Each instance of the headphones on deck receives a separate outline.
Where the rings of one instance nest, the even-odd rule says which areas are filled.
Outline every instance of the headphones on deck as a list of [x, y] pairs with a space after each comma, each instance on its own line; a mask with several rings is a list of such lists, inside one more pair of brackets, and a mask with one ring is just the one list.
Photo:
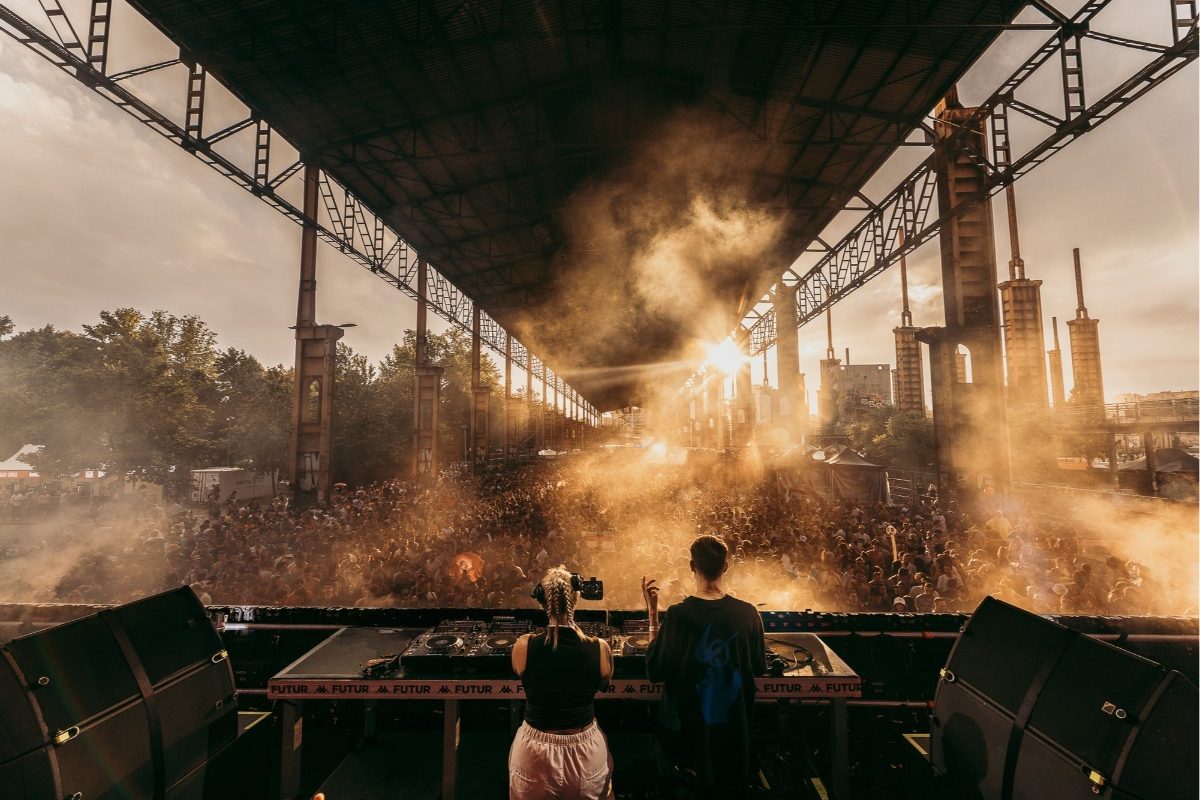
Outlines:
[[[593, 577], [587, 580], [582, 579], [578, 573], [571, 573], [571, 591], [579, 592], [582, 598], [588, 600], [598, 600], [603, 599], [603, 581]], [[541, 605], [545, 607], [546, 601], [543, 585], [539, 581], [533, 587], [529, 595]]]

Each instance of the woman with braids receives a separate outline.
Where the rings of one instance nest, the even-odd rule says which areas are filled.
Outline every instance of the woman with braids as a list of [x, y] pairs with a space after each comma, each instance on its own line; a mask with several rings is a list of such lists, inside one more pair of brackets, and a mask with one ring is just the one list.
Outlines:
[[593, 704], [595, 692], [607, 685], [614, 667], [608, 642], [585, 635], [573, 621], [578, 595], [571, 573], [561, 566], [548, 570], [534, 593], [549, 617], [545, 634], [526, 634], [518, 639], [512, 650], [512, 666], [522, 680], [527, 701], [524, 720], [511, 747], [509, 759], [509, 800], [610, 800], [614, 797], [611, 784], [612, 762], [605, 737], [596, 724]]

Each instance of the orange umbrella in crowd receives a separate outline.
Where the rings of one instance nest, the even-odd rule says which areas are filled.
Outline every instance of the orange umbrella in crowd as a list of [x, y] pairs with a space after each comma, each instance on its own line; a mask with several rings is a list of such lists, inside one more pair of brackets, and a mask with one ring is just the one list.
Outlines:
[[454, 557], [449, 571], [450, 576], [458, 580], [469, 579], [473, 584], [482, 576], [484, 568], [484, 561], [480, 555], [474, 552], [462, 552]]

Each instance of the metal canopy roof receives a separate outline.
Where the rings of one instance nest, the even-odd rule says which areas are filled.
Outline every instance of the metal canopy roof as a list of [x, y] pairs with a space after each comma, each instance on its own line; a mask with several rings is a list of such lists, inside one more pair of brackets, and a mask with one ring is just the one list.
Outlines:
[[[846, 203], [1016, 13], [1023, 0], [845, 0], [841, 2], [582, 0], [353, 0], [131, 0], [134, 5], [283, 136], [350, 189], [491, 315], [601, 409], [634, 404], [644, 366], [676, 357], [711, 305], [727, 331]], [[676, 261], [661, 270], [648, 253], [666, 236]], [[717, 219], [718, 230], [691, 242], [689, 222], [703, 226]]]

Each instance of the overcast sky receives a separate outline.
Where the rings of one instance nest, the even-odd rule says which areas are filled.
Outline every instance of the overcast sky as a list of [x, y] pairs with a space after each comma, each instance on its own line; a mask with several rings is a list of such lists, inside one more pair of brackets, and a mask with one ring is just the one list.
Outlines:
[[[20, 329], [48, 324], [77, 330], [104, 309], [126, 306], [198, 315], [218, 332], [221, 345], [242, 347], [268, 363], [291, 362], [300, 230], [287, 219], [143, 126], [6, 36], [0, 36], [0, 255], [0, 314], [10, 314]], [[1018, 187], [1022, 252], [1029, 278], [1041, 279], [1048, 346], [1050, 318], [1057, 314], [1066, 352], [1066, 320], [1075, 314], [1071, 248], [1081, 247], [1087, 306], [1099, 323], [1106, 395], [1200, 387], [1198, 339], [1197, 65], [1193, 65], [1020, 180]], [[329, 323], [357, 322], [344, 341], [377, 361], [415, 320], [413, 302], [324, 245], [319, 251], [319, 319]], [[857, 363], [894, 361], [892, 327], [898, 323], [899, 274], [893, 269], [834, 308], [835, 346]], [[915, 325], [943, 323], [936, 239], [909, 260]], [[960, 85], [965, 103], [981, 100], [1031, 48], [1030, 39], [1008, 34]], [[120, 4], [113, 25], [116, 52], [124, 35], [137, 58], [173, 58], [170, 46]], [[1128, 0], [1105, 12], [1096, 27], [1116, 33], [1163, 38], [1161, 22], [1145, 22], [1145, 5]], [[1084, 65], [1095, 78], [1128, 74], [1139, 57], [1089, 42]], [[825, 348], [823, 325], [810, 325], [801, 331], [801, 366], [815, 392], [817, 364]], [[868, 185], [867, 195], [881, 198], [923, 152], [910, 147]], [[182, 83], [178, 71], [145, 80], [138, 88], [167, 101]], [[1002, 202], [997, 202], [997, 259], [1003, 277], [1009, 256]], [[1047, 72], [1030, 82], [1053, 98], [1055, 76]], [[20, 0], [13, 5], [32, 19], [38, 4]], [[829, 234], [836, 239], [852, 221], [842, 219]], [[1062, 114], [1054, 101], [1046, 109]]]

